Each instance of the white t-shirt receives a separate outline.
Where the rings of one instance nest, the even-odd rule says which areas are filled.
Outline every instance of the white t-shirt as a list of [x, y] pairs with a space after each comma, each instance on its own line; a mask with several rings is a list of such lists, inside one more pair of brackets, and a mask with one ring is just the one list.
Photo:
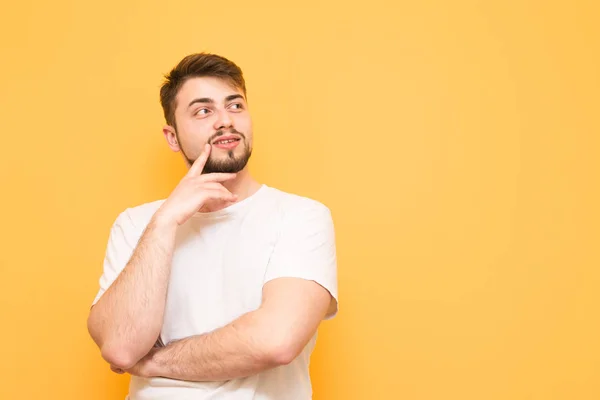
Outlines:
[[[261, 303], [263, 285], [270, 280], [281, 277], [295, 277], [315, 281], [329, 291], [335, 306], [325, 319], [332, 318], [337, 312], [337, 264], [333, 222], [328, 208], [317, 201], [264, 186], [251, 196], [222, 210], [209, 213], [197, 213], [178, 229], [167, 296], [161, 339], [166, 344], [173, 340], [209, 332], [225, 325], [246, 313], [257, 309]], [[129, 400], [185, 399], [206, 400], [307, 400], [313, 397], [309, 373], [309, 359], [316, 341], [316, 333], [299, 356], [289, 364], [265, 371], [253, 376], [221, 382], [192, 382], [161, 378], [143, 378], [132, 376], [129, 391]], [[93, 303], [95, 304], [124, 268], [150, 219], [164, 201], [160, 200], [124, 210], [117, 218], [111, 230], [104, 263], [104, 272], [100, 279], [100, 289]]]

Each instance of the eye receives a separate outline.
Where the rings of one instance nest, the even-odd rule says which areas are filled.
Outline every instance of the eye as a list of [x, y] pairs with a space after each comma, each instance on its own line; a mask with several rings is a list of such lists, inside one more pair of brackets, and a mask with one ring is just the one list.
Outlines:
[[203, 116], [208, 114], [210, 110], [206, 108], [202, 108], [197, 111], [196, 111], [194, 115], [198, 115]]
[[235, 110], [239, 110], [243, 109], [243, 105], [240, 103], [234, 103], [228, 108], [233, 108]]

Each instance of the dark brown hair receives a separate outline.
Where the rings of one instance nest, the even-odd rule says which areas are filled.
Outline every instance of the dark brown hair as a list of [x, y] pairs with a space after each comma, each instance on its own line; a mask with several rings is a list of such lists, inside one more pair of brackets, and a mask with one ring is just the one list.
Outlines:
[[225, 80], [243, 92], [246, 97], [246, 88], [245, 83], [241, 69], [233, 62], [221, 56], [207, 53], [195, 53], [187, 56], [180, 61], [176, 67], [171, 70], [169, 74], [165, 75], [165, 80], [160, 90], [160, 99], [166, 122], [176, 129], [175, 113], [176, 105], [176, 95], [184, 83], [190, 78], [203, 77], [213, 77]]

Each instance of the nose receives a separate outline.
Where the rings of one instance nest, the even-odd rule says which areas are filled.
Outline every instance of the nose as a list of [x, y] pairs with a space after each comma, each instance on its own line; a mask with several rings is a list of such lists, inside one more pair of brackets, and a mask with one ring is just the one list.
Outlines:
[[227, 110], [221, 110], [218, 114], [216, 119], [215, 122], [214, 128], [215, 130], [226, 129], [232, 127], [232, 120]]

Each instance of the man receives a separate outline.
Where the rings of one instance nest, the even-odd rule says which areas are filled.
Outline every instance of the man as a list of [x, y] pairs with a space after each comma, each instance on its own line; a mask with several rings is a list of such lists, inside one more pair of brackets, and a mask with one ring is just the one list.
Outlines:
[[187, 56], [167, 75], [160, 94], [166, 122], [163, 132], [170, 149], [181, 153], [189, 169], [168, 198], [124, 210], [116, 219], [110, 233], [99, 289], [88, 318], [88, 330], [114, 372], [132, 374], [128, 398], [132, 400], [178, 399], [248, 399], [307, 400], [312, 396], [308, 365], [320, 321], [337, 314], [337, 280], [334, 229], [329, 209], [317, 201], [281, 191], [257, 182], [249, 173], [247, 163], [252, 151], [253, 132], [242, 71], [232, 62], [220, 56], [202, 53]]

